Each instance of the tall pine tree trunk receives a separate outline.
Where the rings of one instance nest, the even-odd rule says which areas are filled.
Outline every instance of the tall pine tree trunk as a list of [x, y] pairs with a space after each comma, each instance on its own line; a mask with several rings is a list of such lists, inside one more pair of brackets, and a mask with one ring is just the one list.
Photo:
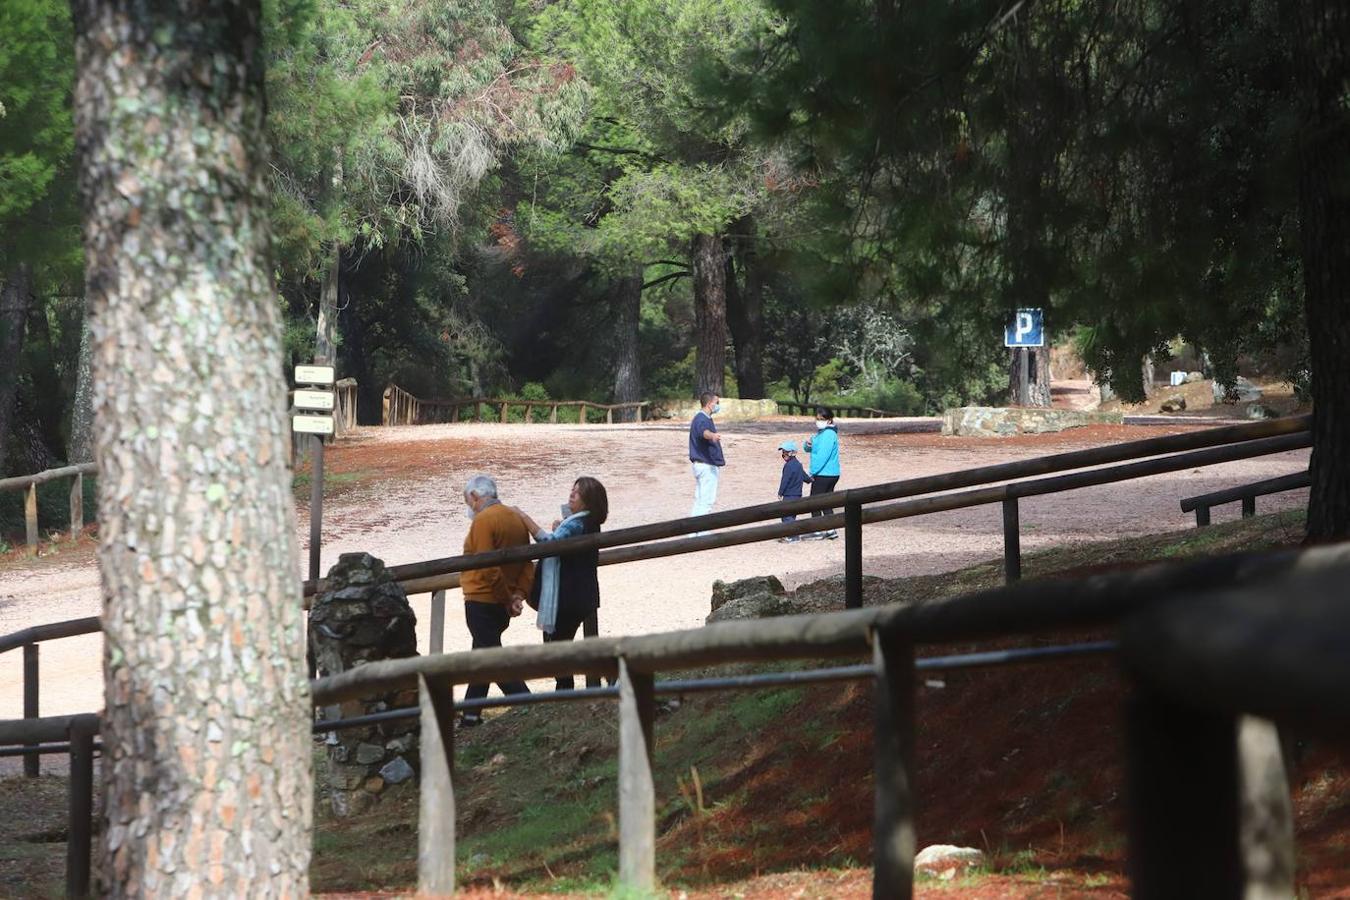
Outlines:
[[693, 239], [692, 263], [696, 334], [695, 383], [693, 387], [695, 395], [705, 390], [720, 394], [724, 391], [727, 336], [725, 242], [721, 235], [698, 235]]
[[[640, 270], [615, 280], [611, 288], [615, 314], [615, 362], [614, 403], [640, 402], [642, 387], [639, 337], [642, 285], [642, 274]], [[621, 417], [623, 421], [632, 421], [635, 417], [635, 411], [624, 410]]]
[[737, 236], [734, 241], [735, 255], [744, 274], [744, 289], [738, 285], [732, 255], [727, 257], [727, 317], [734, 348], [734, 363], [740, 397], [758, 399], [765, 398], [765, 384], [763, 372], [763, 349], [764, 345], [763, 308], [764, 283], [758, 254], [756, 228], [753, 218], [746, 216], [736, 223]]
[[32, 293], [31, 269], [26, 263], [20, 263], [0, 285], [0, 476], [7, 473], [9, 445], [15, 436], [15, 415], [18, 378], [25, 330]]
[[136, 0], [74, 0], [77, 70], [74, 107], [83, 204], [88, 295], [94, 312], [95, 442], [99, 474], [99, 556], [104, 599], [106, 709], [102, 728], [106, 866], [103, 892], [113, 897], [295, 897], [307, 894], [312, 796], [310, 717], [292, 499], [286, 461], [281, 325], [270, 263], [264, 128], [264, 71], [260, 0], [188, 0], [175, 4]]
[[1312, 480], [1306, 528], [1306, 538], [1311, 542], [1350, 538], [1350, 390], [1350, 190], [1346, 189], [1350, 170], [1346, 155], [1350, 142], [1350, 113], [1344, 101], [1350, 89], [1350, 8], [1341, 0], [1286, 0], [1297, 21], [1294, 59], [1303, 105], [1300, 154], [1299, 193], [1306, 318], [1309, 332], [1312, 376], [1314, 446], [1310, 466]]
[[314, 356], [314, 363], [331, 365], [335, 364], [335, 329], [337, 317], [342, 250], [341, 246], [335, 243], [333, 249], [333, 258], [327, 272], [321, 294], [316, 326], [316, 336]]
[[[1018, 348], [1011, 352], [1009, 402], [1014, 405], [1023, 405], [1029, 407], [1051, 407], [1050, 376], [1050, 348], [1047, 334], [1045, 346], [1037, 348]], [[1023, 380], [1028, 381], [1023, 392]], [[1026, 362], [1029, 354], [1030, 365]]]
[[67, 461], [72, 464], [91, 462], [93, 458], [92, 352], [91, 331], [88, 312], [82, 320], [80, 346], [67, 449]]

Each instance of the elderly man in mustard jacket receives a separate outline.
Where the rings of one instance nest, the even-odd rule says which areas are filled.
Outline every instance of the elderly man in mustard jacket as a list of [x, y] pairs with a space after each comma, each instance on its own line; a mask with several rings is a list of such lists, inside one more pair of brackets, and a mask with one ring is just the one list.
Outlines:
[[[466, 571], [461, 574], [461, 587], [465, 600], [465, 616], [474, 649], [501, 646], [501, 638], [512, 617], [520, 615], [531, 588], [534, 575], [533, 562], [525, 561]], [[530, 535], [519, 515], [511, 508], [499, 502], [496, 482], [485, 474], [469, 479], [464, 491], [464, 498], [471, 524], [463, 545], [464, 554], [469, 555], [530, 544]], [[523, 681], [497, 682], [503, 694], [530, 692]], [[465, 700], [486, 698], [489, 684], [468, 685]], [[467, 726], [481, 724], [481, 714], [476, 710], [466, 710], [460, 724]]]

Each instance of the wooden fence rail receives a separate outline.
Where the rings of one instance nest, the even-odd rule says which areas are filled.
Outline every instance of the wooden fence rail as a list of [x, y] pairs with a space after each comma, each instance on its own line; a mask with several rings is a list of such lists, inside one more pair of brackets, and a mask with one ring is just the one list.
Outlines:
[[84, 463], [47, 470], [30, 475], [12, 477], [0, 479], [0, 492], [22, 489], [26, 490], [25, 507], [26, 545], [35, 556], [38, 550], [38, 508], [37, 485], [67, 477], [74, 478], [69, 496], [70, 527], [72, 540], [77, 536], [83, 527], [83, 475], [96, 473], [95, 463]]
[[[481, 397], [439, 399], [419, 399], [396, 385], [391, 385], [385, 390], [383, 425], [406, 425], [456, 423], [462, 421], [484, 422], [484, 408], [495, 410], [495, 422], [509, 423], [511, 408], [523, 408], [525, 424], [534, 423], [534, 410], [548, 408], [548, 422], [557, 424], [559, 408], [574, 408], [578, 410], [578, 424], [588, 424], [588, 410], [604, 411], [606, 424], [613, 424], [615, 411], [633, 411], [636, 421], [643, 421], [643, 410], [653, 405], [648, 401], [607, 404], [589, 401], [569, 400], [529, 400], [517, 398]], [[461, 415], [465, 410], [472, 410], [471, 415]]]
[[1209, 526], [1211, 507], [1241, 500], [1243, 519], [1255, 516], [1257, 497], [1307, 487], [1311, 485], [1311, 475], [1307, 470], [1253, 483], [1180, 500], [1180, 507], [1183, 512], [1194, 511], [1197, 527]]
[[[454, 586], [428, 579], [472, 569], [576, 552], [638, 544], [831, 509], [845, 508], [1070, 470], [1156, 456], [1110, 471], [1087, 471], [966, 494], [926, 497], [892, 510], [865, 510], [864, 520], [875, 521], [1003, 501], [1149, 475], [1297, 449], [1311, 445], [1310, 417], [1271, 420], [1159, 437], [851, 489], [828, 494], [745, 507], [694, 517], [632, 527], [558, 541], [467, 556], [456, 556], [388, 567], [388, 571], [408, 589], [431, 590]], [[838, 527], [846, 523], [837, 517], [816, 518], [741, 532], [702, 536], [643, 549], [627, 548], [634, 555], [612, 558], [616, 562], [701, 550]], [[311, 596], [322, 582], [306, 581], [304, 591]], [[1160, 456], [1191, 450], [1204, 451], [1188, 456]]]
[[[445, 724], [454, 715], [453, 684], [591, 671], [619, 675], [619, 870], [621, 883], [640, 890], [652, 887], [655, 873], [653, 748], [656, 672], [734, 662], [870, 656], [877, 685], [875, 726], [874, 897], [910, 897], [913, 885], [915, 795], [913, 791], [916, 645], [1088, 626], [1120, 626], [1126, 669], [1137, 688], [1127, 710], [1131, 869], [1140, 896], [1169, 896], [1183, 862], [1204, 875], [1186, 876], [1186, 896], [1209, 896], [1203, 885], [1242, 886], [1245, 879], [1238, 842], [1236, 716], [1242, 712], [1296, 720], [1320, 733], [1341, 734], [1350, 728], [1350, 655], [1325, 640], [1325, 633], [1350, 633], [1350, 613], [1342, 599], [1342, 585], [1350, 572], [1350, 545], [1161, 566], [1075, 581], [1022, 585], [929, 603], [711, 625], [691, 631], [570, 643], [504, 648], [377, 662], [320, 680], [313, 685], [314, 702], [323, 705], [418, 686], [425, 733], [444, 734], [423, 747], [424, 780], [419, 831], [420, 891], [445, 894], [453, 890], [453, 818], [445, 805], [453, 801], [453, 745]], [[1203, 796], [1205, 812], [1182, 815], [1186, 841], [1178, 831], [1176, 790], [1160, 805], [1159, 790], [1188, 785]], [[1246, 639], [1238, 650], [1229, 631], [1215, 635], [1214, 621], [1235, 622]], [[1207, 588], [1213, 608], [1196, 610], [1198, 587]], [[1159, 728], [1164, 728], [1168, 755], [1158, 757]], [[1266, 837], [1272, 846], [1293, 838], [1286, 833]], [[1207, 677], [1195, 678], [1197, 660]], [[1272, 622], [1282, 623], [1271, 641]]]
[[[455, 705], [450, 684], [570, 673], [619, 678], [621, 793], [621, 872], [633, 886], [647, 886], [654, 871], [651, 778], [654, 675], [662, 671], [732, 662], [868, 656], [878, 683], [876, 896], [907, 896], [912, 872], [912, 697], [915, 645], [1113, 623], [1168, 592], [1216, 588], [1257, 579], [1343, 577], [1350, 564], [1350, 551], [1332, 549], [1214, 560], [1070, 582], [1039, 582], [917, 607], [848, 610], [840, 613], [722, 624], [688, 632], [439, 654], [444, 617], [444, 587], [461, 571], [509, 561], [605, 547], [602, 564], [669, 555], [842, 525], [846, 528], [845, 605], [861, 606], [862, 528], [865, 523], [993, 502], [1003, 503], [1008, 579], [1014, 581], [1021, 564], [1010, 557], [1017, 499], [1308, 446], [1307, 418], [1264, 422], [1165, 437], [857, 489], [829, 496], [754, 507], [504, 551], [390, 567], [407, 589], [438, 590], [440, 616], [433, 602], [432, 656], [374, 663], [315, 683], [314, 702], [322, 705], [403, 686], [419, 689], [425, 746], [419, 876], [425, 890], [453, 888], [452, 719]], [[37, 719], [37, 643], [97, 630], [97, 618], [35, 627], [0, 639], [0, 651], [25, 647], [25, 721], [0, 724], [0, 743], [34, 744], [68, 737], [72, 754], [92, 755], [92, 737], [66, 721]], [[843, 505], [844, 513], [721, 534], [661, 541], [695, 531], [827, 508]], [[992, 482], [1126, 460], [1132, 463], [1002, 484]], [[912, 498], [913, 494], [964, 488], [975, 490]], [[905, 497], [913, 499], [864, 509], [863, 504]], [[27, 703], [30, 647], [33, 705]]]
[[801, 415], [813, 416], [817, 407], [824, 405], [829, 407], [837, 417], [848, 418], [902, 418], [907, 417], [905, 413], [883, 410], [865, 406], [853, 405], [847, 405], [843, 406], [832, 403], [804, 402], [793, 400], [775, 400], [781, 410], [790, 415], [795, 410], [800, 410]]

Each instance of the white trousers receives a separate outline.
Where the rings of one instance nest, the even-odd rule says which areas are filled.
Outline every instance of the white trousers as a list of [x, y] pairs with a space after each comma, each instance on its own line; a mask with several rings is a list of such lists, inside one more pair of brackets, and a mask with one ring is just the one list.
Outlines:
[[720, 467], [700, 462], [691, 462], [692, 470], [695, 481], [695, 496], [690, 516], [697, 516], [709, 513], [714, 505], [716, 498], [720, 473]]

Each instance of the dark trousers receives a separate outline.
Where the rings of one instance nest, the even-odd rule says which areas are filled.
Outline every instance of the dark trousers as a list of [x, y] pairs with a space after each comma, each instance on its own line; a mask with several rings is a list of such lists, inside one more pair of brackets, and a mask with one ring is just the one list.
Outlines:
[[[472, 648], [476, 649], [502, 646], [501, 636], [508, 626], [511, 618], [506, 607], [501, 604], [465, 601], [466, 623], [472, 637]], [[523, 681], [496, 682], [503, 694], [529, 693], [529, 689]], [[480, 699], [488, 696], [489, 684], [470, 684], [466, 690], [465, 699]], [[474, 717], [480, 712], [472, 709], [469, 714]]]
[[[818, 475], [813, 478], [811, 485], [810, 495], [832, 493], [839, 480], [839, 476], [828, 476]], [[813, 517], [832, 515], [835, 510], [831, 509], [816, 510], [811, 513]]]
[[[598, 636], [598, 610], [592, 610], [581, 619], [574, 613], [569, 613], [559, 609], [553, 633], [545, 632], [543, 638], [545, 643], [574, 640], [578, 628], [582, 629], [585, 638]], [[555, 690], [573, 690], [576, 684], [572, 675], [556, 677]], [[601, 680], [598, 676], [587, 675], [587, 688], [601, 686]]]

